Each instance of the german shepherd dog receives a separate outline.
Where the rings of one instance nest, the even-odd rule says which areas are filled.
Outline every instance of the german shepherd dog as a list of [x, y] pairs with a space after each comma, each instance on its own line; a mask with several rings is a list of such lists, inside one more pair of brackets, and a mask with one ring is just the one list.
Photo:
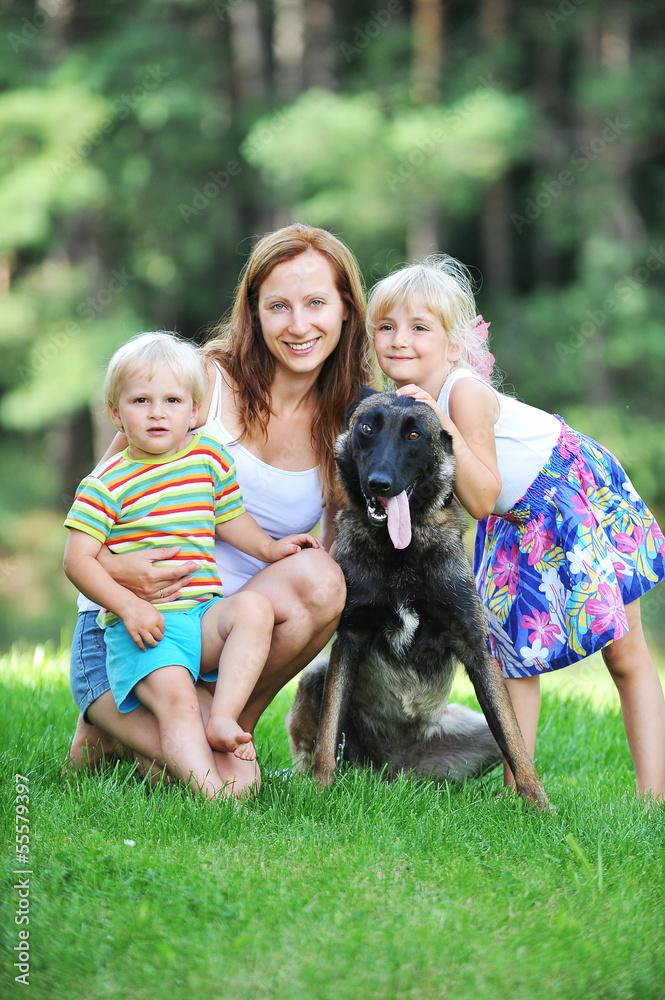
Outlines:
[[[346, 412], [345, 428], [336, 441], [337, 476], [346, 499], [336, 518], [337, 558], [346, 578], [347, 599], [329, 659], [320, 656], [303, 671], [294, 704], [286, 719], [295, 767], [303, 770], [311, 765], [321, 787], [331, 786], [338, 758], [383, 771], [391, 778], [409, 770], [443, 779], [463, 780], [495, 766], [502, 751], [514, 774], [518, 793], [543, 810], [549, 803], [526, 749], [499, 666], [487, 652], [485, 617], [462, 540], [466, 517], [451, 501], [455, 466], [451, 438], [428, 405], [410, 398], [365, 389]], [[457, 660], [462, 662], [474, 686], [483, 714], [447, 702]]]

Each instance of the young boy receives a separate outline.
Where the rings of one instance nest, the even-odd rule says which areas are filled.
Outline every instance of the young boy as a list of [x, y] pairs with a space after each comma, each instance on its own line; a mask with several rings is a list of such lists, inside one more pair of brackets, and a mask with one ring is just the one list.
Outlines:
[[[196, 348], [170, 334], [152, 333], [136, 336], [116, 352], [109, 365], [105, 385], [105, 398], [110, 419], [129, 441], [126, 451], [102, 462], [80, 485], [65, 524], [70, 529], [63, 563], [68, 578], [89, 598], [103, 607], [99, 622], [105, 629], [109, 681], [119, 710], [126, 713], [143, 703], [158, 719], [163, 758], [181, 780], [212, 798], [224, 790], [211, 749], [231, 752], [245, 760], [256, 759], [251, 733], [242, 732], [237, 720], [264, 666], [270, 646], [275, 617], [268, 598], [246, 590], [224, 599], [215, 561], [214, 535], [264, 562], [273, 562], [320, 542], [308, 533], [274, 540], [245, 512], [231, 456], [215, 439], [193, 432], [207, 379]], [[105, 543], [115, 552], [179, 545], [178, 561], [196, 560], [200, 565], [175, 599], [154, 607], [115, 582], [96, 558]], [[199, 676], [208, 681], [218, 678], [209, 721], [204, 731], [194, 685]]]

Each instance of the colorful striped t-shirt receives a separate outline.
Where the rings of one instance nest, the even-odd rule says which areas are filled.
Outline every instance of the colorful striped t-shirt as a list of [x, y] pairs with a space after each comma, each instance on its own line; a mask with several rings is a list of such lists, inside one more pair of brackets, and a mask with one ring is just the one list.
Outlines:
[[[182, 588], [180, 597], [175, 601], [159, 604], [159, 611], [184, 611], [214, 596], [222, 596], [223, 591], [215, 559], [215, 524], [233, 519], [244, 512], [243, 500], [235, 475], [235, 465], [230, 454], [215, 438], [198, 433], [187, 447], [174, 455], [147, 461], [134, 461], [124, 452], [101, 463], [79, 486], [65, 525], [85, 532], [107, 545], [113, 552], [122, 553], [140, 549], [180, 546], [180, 552], [167, 564], [172, 565], [194, 560], [201, 564], [189, 584]], [[100, 624], [105, 627], [119, 620], [112, 612], [102, 611], [99, 618]]]

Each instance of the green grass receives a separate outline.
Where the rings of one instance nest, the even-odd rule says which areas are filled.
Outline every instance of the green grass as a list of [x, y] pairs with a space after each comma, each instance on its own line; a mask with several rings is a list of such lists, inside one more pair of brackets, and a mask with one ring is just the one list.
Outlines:
[[[28, 996], [53, 1000], [218, 1000], [440, 1000], [579, 1000], [662, 1000], [665, 996], [665, 810], [657, 806], [648, 816], [633, 795], [634, 779], [613, 688], [597, 660], [546, 679], [537, 764], [557, 812], [535, 816], [521, 801], [495, 800], [501, 784], [498, 773], [460, 788], [409, 780], [390, 785], [350, 769], [341, 775], [330, 795], [317, 795], [307, 777], [291, 774], [283, 719], [294, 690], [283, 692], [263, 719], [256, 738], [265, 778], [261, 797], [244, 813], [191, 798], [184, 790], [151, 789], [124, 763], [68, 783], [58, 777], [77, 714], [69, 698], [66, 652], [17, 650], [0, 661], [2, 880], [0, 997]], [[30, 776], [30, 993], [14, 982], [13, 951], [18, 939], [14, 837], [15, 773]], [[474, 705], [469, 683], [460, 678], [455, 689], [459, 699]]]

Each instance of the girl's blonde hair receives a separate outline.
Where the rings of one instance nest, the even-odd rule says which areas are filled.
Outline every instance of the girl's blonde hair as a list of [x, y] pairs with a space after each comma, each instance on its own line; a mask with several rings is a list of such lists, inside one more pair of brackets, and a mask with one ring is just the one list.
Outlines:
[[244, 426], [243, 435], [250, 439], [266, 433], [271, 411], [271, 388], [274, 371], [274, 359], [265, 344], [260, 325], [258, 307], [259, 289], [275, 266], [312, 251], [321, 254], [329, 263], [337, 290], [344, 304], [347, 316], [343, 323], [339, 344], [326, 360], [317, 381], [318, 399], [312, 427], [312, 440], [321, 475], [324, 496], [329, 503], [335, 496], [335, 478], [334, 441], [342, 426], [345, 409], [354, 400], [361, 386], [380, 384], [371, 343], [365, 328], [365, 302], [364, 289], [356, 260], [347, 246], [327, 230], [296, 223], [266, 235], [255, 246], [241, 276], [230, 317], [212, 329], [211, 338], [203, 347], [205, 356], [220, 363], [237, 386], [237, 402]]
[[451, 346], [458, 349], [458, 357], [452, 368], [469, 368], [491, 384], [494, 359], [487, 346], [487, 324], [477, 315], [473, 280], [467, 266], [447, 254], [433, 254], [410, 266], [405, 266], [378, 282], [371, 291], [368, 302], [367, 325], [369, 333], [373, 338], [379, 323], [398, 303], [409, 310], [418, 296], [426, 309], [437, 317], [444, 327]]
[[150, 380], [161, 366], [168, 365], [179, 383], [190, 392], [195, 407], [200, 404], [205, 394], [207, 381], [202, 359], [195, 346], [172, 333], [164, 332], [139, 333], [118, 349], [109, 361], [104, 386], [104, 396], [107, 412], [111, 417], [111, 407], [116, 407], [124, 384], [133, 375], [144, 372]]

